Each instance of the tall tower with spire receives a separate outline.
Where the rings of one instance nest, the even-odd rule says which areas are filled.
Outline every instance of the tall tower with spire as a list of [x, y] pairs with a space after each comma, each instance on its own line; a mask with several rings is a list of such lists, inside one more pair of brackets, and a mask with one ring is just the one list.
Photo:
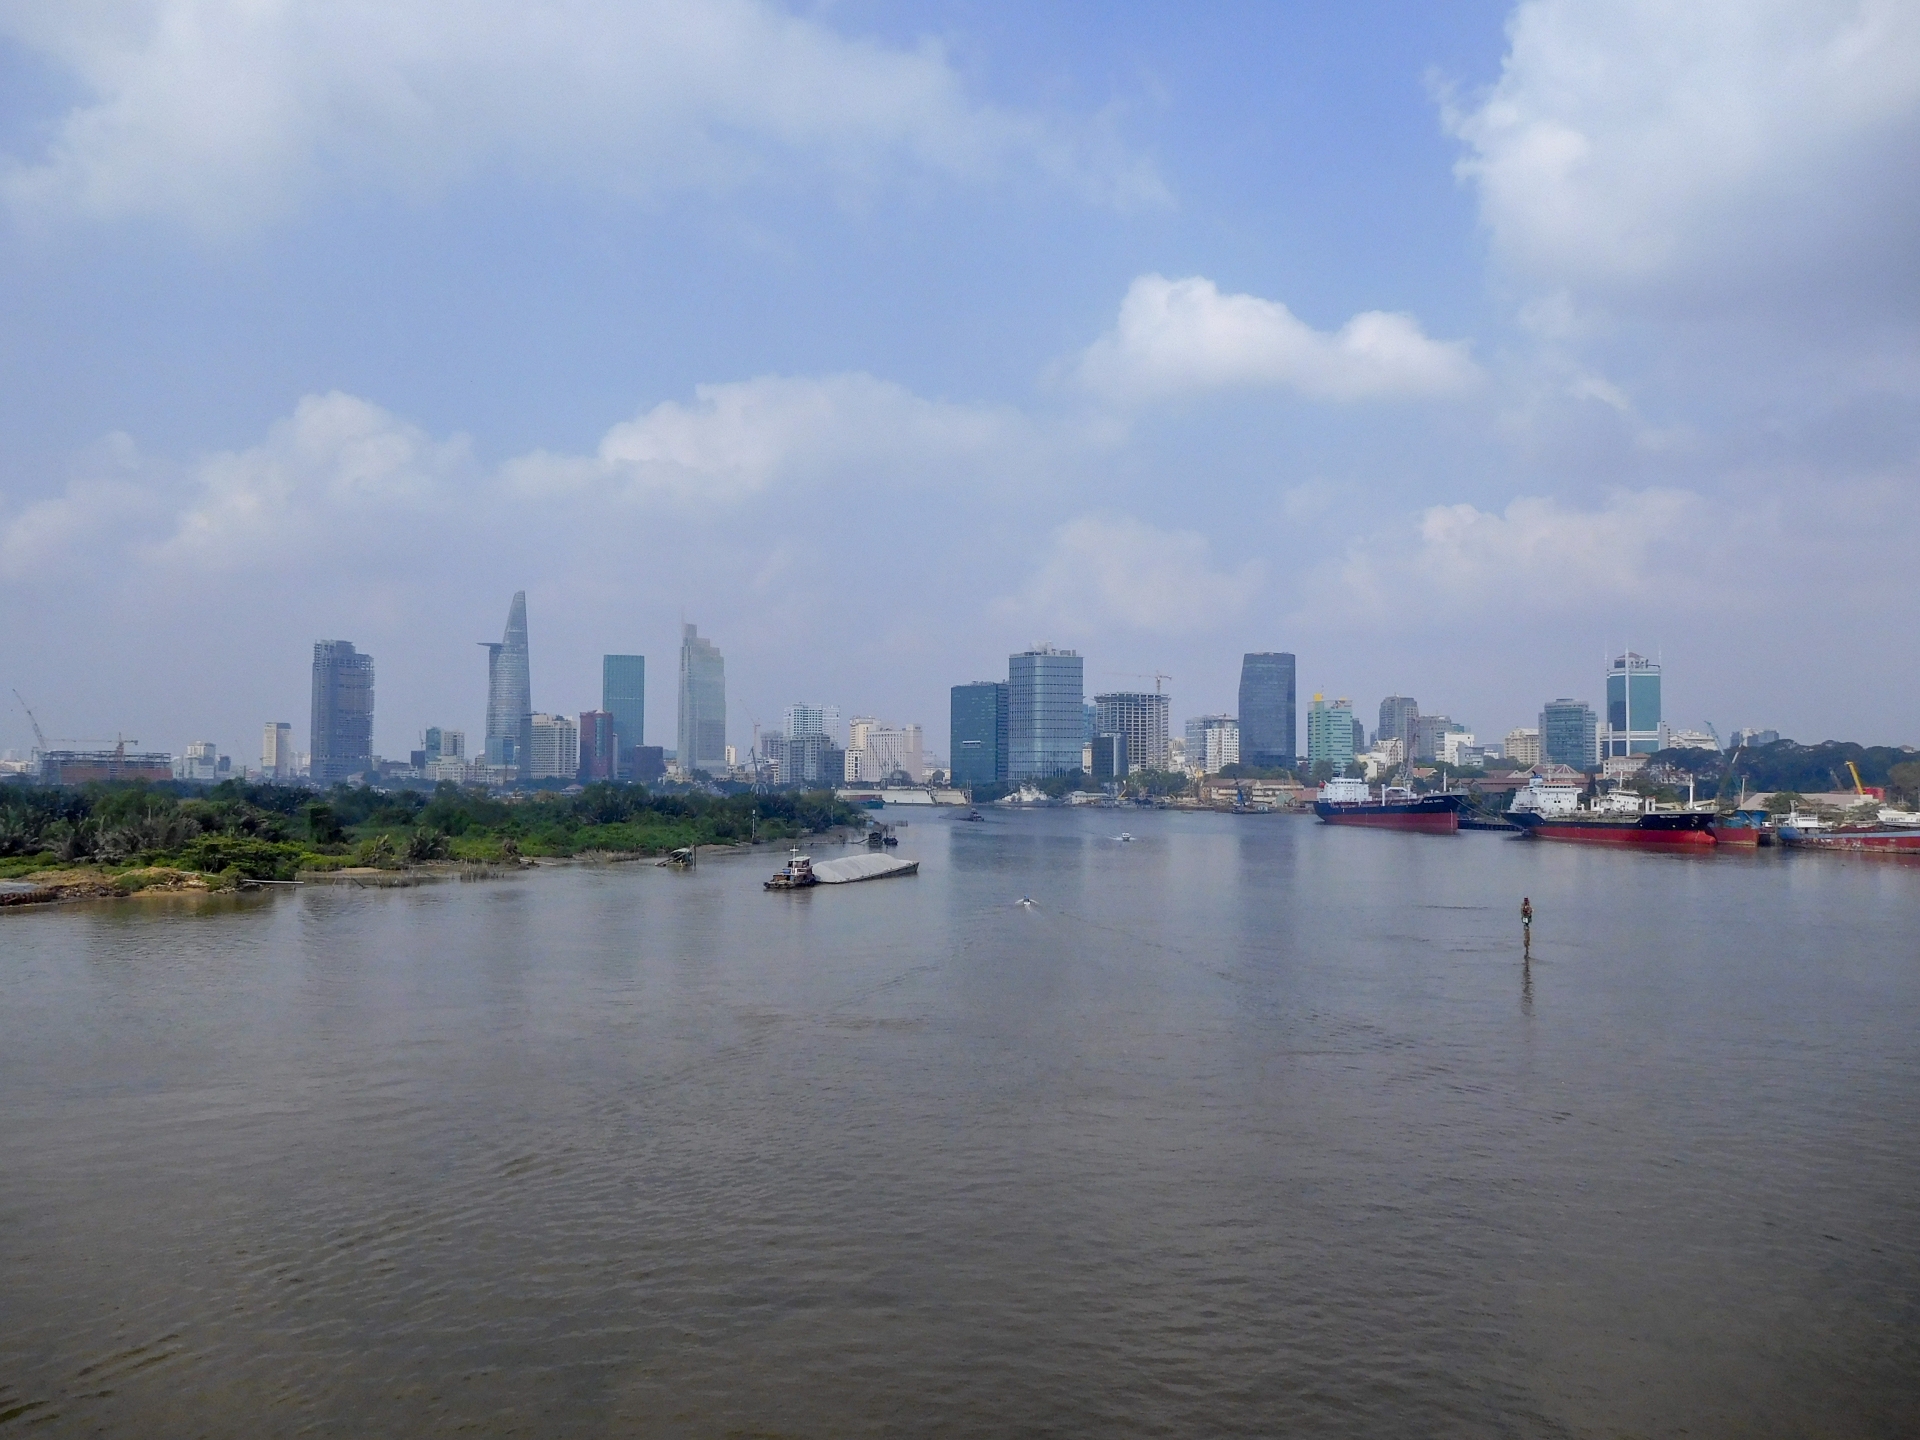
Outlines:
[[486, 719], [486, 763], [491, 766], [511, 766], [525, 774], [531, 762], [532, 716], [529, 650], [525, 591], [514, 593], [502, 642], [482, 642], [489, 653], [489, 683]]

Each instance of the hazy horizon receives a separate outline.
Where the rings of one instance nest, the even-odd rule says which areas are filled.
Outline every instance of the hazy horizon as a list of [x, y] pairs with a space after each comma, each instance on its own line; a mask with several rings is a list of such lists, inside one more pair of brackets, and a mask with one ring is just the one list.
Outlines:
[[1086, 656], [1088, 692], [1168, 685], [1174, 719], [1233, 709], [1242, 652], [1295, 652], [1301, 695], [1349, 696], [1368, 723], [1389, 692], [1497, 738], [1563, 694], [1599, 705], [1608, 657], [1628, 647], [1663, 660], [1670, 724], [1772, 727], [1800, 741], [1920, 742], [1913, 556], [1920, 548], [1920, 13], [1883, 3], [1493, 3], [1170, 7], [709, 3], [445, 4], [225, 6], [142, 0], [109, 7], [17, 5], [0, 12], [0, 230], [7, 320], [0, 402], [0, 750], [33, 744], [17, 687], [50, 735], [178, 749], [200, 738], [253, 765], [263, 722], [288, 719], [305, 750], [312, 642], [347, 638], [377, 660], [376, 751], [400, 757], [432, 723], [482, 733], [486, 664], [514, 590], [527, 591], [535, 708], [570, 713], [597, 706], [603, 652], [648, 656], [648, 742], [673, 746], [678, 625], [690, 620], [725, 653], [732, 744], [798, 699], [919, 725], [945, 756], [950, 685], [1005, 675], [1006, 655], [1046, 640]]

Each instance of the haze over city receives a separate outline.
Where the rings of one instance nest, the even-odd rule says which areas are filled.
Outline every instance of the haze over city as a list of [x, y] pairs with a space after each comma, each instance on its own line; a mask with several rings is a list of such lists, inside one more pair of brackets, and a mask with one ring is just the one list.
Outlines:
[[[1770, 725], [1798, 738], [1910, 743], [1920, 684], [1893, 638], [1914, 628], [1920, 19], [1889, 4], [1510, 4], [1085, 7], [578, 3], [546, 11], [449, 5], [220, 8], [157, 0], [123, 7], [10, 7], [0, 19], [0, 190], [6, 322], [0, 416], [0, 583], [6, 672], [56, 734], [253, 750], [261, 721], [304, 714], [312, 641], [348, 637], [380, 659], [377, 750], [403, 755], [432, 723], [480, 728], [488, 640], [512, 591], [529, 592], [537, 706], [569, 713], [597, 704], [602, 652], [647, 653], [665, 678], [684, 617], [727, 652], [733, 735], [800, 698], [920, 723], [943, 754], [948, 688], [1043, 640], [1087, 655], [1089, 693], [1168, 671], [1177, 716], [1231, 710], [1243, 651], [1297, 652], [1302, 694], [1411, 695], [1497, 736], [1558, 694], [1594, 698], [1609, 655], [1630, 647], [1663, 659], [1675, 724]], [[0, 748], [32, 745], [25, 714], [8, 705]], [[671, 730], [671, 686], [653, 685], [648, 728]]]

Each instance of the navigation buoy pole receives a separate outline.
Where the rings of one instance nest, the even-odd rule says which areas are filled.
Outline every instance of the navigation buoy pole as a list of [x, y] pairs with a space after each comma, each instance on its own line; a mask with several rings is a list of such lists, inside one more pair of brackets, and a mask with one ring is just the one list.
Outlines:
[[1533, 916], [1533, 911], [1529, 897], [1523, 897], [1520, 911], [1523, 929], [1523, 958], [1530, 959], [1531, 931]]

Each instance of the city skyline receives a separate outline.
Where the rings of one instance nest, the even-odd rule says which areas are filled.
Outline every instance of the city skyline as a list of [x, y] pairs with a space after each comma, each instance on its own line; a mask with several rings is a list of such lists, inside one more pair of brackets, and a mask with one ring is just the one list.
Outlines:
[[[480, 733], [466, 645], [495, 632], [502, 572], [534, 601], [541, 704], [589, 709], [601, 653], [674, 654], [682, 606], [728, 650], [734, 732], [803, 693], [943, 726], [946, 686], [1041, 635], [1088, 656], [1090, 691], [1171, 671], [1182, 712], [1229, 711], [1239, 654], [1276, 645], [1299, 656], [1302, 693], [1414, 694], [1490, 733], [1535, 716], [1541, 696], [1594, 694], [1593, 661], [1632, 647], [1667, 664], [1671, 719], [1906, 742], [1920, 681], [1884, 653], [1920, 616], [1906, 561], [1920, 541], [1913, 207], [1920, 37], [1906, 19], [1855, 45], [1851, 9], [1762, 0], [1738, 44], [1717, 9], [1683, 25], [1622, 5], [1127, 8], [1094, 27], [990, 6], [778, 8], [748, 0], [712, 19], [715, 50], [691, 55], [655, 7], [632, 7], [604, 34], [567, 10], [525, 87], [491, 79], [526, 56], [485, 25], [444, 46], [385, 18], [343, 43], [309, 43], [293, 7], [123, 30], [28, 7], [0, 21], [0, 74], [17, 103], [0, 129], [0, 285], [10, 301], [0, 402], [0, 611], [0, 673], [68, 734], [215, 738], [235, 755], [302, 694], [300, 644], [347, 634], [383, 665], [376, 747], [394, 753], [440, 720]], [[838, 631], [821, 581], [854, 571], [883, 606]], [[795, 130], [759, 102], [767, 75], [791, 76], [808, 123]], [[363, 108], [393, 75], [431, 86], [435, 105]], [[655, 114], [631, 79], [662, 63], [686, 73]], [[1622, 73], [1673, 99], [1640, 112], [1595, 78]], [[32, 745], [23, 714], [6, 709], [0, 749]], [[801, 645], [770, 616], [817, 605]]]

